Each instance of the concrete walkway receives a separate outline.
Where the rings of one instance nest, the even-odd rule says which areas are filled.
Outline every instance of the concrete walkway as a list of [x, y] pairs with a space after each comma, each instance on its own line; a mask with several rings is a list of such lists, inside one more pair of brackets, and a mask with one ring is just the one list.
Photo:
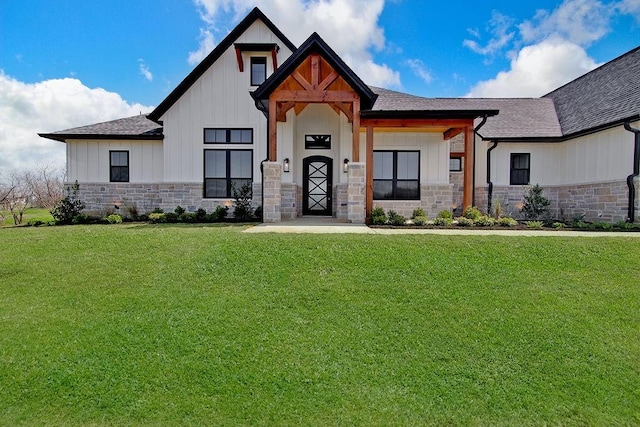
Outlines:
[[246, 229], [244, 233], [293, 233], [336, 234], [376, 234], [380, 235], [401, 234], [446, 235], [472, 235], [481, 236], [485, 235], [514, 236], [565, 237], [627, 237], [640, 238], [640, 232], [611, 232], [589, 231], [545, 230], [528, 230], [468, 228], [442, 229], [394, 228], [373, 228], [360, 224], [352, 224], [332, 218], [314, 218], [304, 217], [279, 223], [261, 224]]

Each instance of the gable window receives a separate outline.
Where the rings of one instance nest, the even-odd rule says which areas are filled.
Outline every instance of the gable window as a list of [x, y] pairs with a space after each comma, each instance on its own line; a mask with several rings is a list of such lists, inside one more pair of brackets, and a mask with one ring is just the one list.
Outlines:
[[235, 129], [213, 128], [204, 128], [204, 144], [253, 144], [253, 129]]
[[419, 181], [419, 151], [374, 151], [373, 182], [373, 198], [379, 200], [419, 200], [420, 196]]
[[129, 151], [109, 151], [110, 163], [110, 182], [129, 182]]
[[331, 149], [331, 135], [305, 135], [305, 149]]
[[233, 194], [233, 188], [239, 189], [245, 184], [252, 182], [252, 150], [204, 150], [204, 198], [230, 198]]
[[530, 180], [530, 153], [512, 153], [511, 156], [510, 181], [510, 185], [528, 185]]
[[262, 84], [266, 79], [266, 75], [267, 61], [266, 57], [250, 57], [251, 77], [251, 86], [258, 86]]
[[451, 156], [449, 162], [449, 171], [452, 172], [461, 172], [462, 170], [462, 157], [458, 156]]

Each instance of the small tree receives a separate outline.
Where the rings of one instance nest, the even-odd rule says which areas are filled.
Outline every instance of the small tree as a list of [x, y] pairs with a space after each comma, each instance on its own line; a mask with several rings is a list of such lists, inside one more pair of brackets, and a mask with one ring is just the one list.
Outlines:
[[85, 206], [78, 196], [79, 188], [78, 182], [76, 181], [73, 186], [66, 188], [67, 194], [50, 212], [55, 220], [56, 224], [71, 224], [74, 217], [76, 217], [83, 210]]
[[8, 175], [8, 184], [5, 185], [3, 190], [0, 190], [0, 203], [3, 208], [11, 212], [15, 225], [19, 225], [22, 224], [23, 216], [24, 212], [31, 206], [32, 193], [26, 179], [26, 174], [15, 170]]
[[247, 221], [253, 217], [253, 209], [251, 205], [252, 189], [251, 183], [244, 183], [239, 189], [233, 184], [232, 191], [234, 202], [234, 209], [233, 216], [238, 221]]
[[528, 188], [524, 196], [523, 203], [521, 210], [527, 220], [531, 220], [536, 221], [542, 219], [547, 219], [549, 215], [549, 207], [551, 202], [545, 197], [543, 195], [543, 188], [537, 184], [532, 187]]

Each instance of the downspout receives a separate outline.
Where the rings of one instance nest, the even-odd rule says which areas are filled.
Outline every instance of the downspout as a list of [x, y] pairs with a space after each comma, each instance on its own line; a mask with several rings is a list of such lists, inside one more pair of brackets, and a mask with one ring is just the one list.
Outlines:
[[634, 183], [634, 178], [640, 176], [640, 130], [631, 127], [629, 121], [625, 121], [624, 126], [626, 130], [635, 134], [633, 173], [627, 177], [627, 185], [629, 189], [628, 214], [627, 222], [631, 223], [635, 223], [635, 195], [636, 191]]
[[473, 141], [473, 162], [474, 168], [472, 178], [472, 206], [475, 206], [475, 192], [476, 194], [475, 186], [476, 180], [475, 176], [476, 176], [475, 170], [476, 162], [476, 135], [479, 129], [486, 123], [488, 116], [489, 115], [485, 114], [484, 115], [481, 122], [474, 128]]
[[498, 143], [497, 141], [493, 141], [493, 145], [487, 149], [486, 169], [486, 179], [488, 186], [488, 203], [487, 212], [490, 216], [492, 209], [492, 205], [493, 183], [491, 180], [491, 152], [497, 147]]
[[267, 137], [266, 140], [266, 155], [267, 157], [260, 162], [261, 184], [261, 204], [262, 210], [261, 215], [260, 222], [264, 222], [264, 169], [263, 167], [264, 163], [269, 161], [269, 148], [270, 143], [269, 136], [270, 134], [268, 114], [268, 109], [263, 106], [260, 102], [256, 101], [255, 104], [258, 110], [262, 112], [266, 116], [267, 120], [266, 127], [267, 127], [266, 132]]

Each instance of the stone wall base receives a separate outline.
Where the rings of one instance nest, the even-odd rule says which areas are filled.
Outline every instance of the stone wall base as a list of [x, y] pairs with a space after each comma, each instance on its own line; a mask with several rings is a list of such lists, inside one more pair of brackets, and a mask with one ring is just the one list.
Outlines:
[[[628, 198], [628, 188], [625, 181], [559, 186], [543, 186], [543, 195], [551, 201], [550, 209], [552, 218], [565, 221], [584, 215], [586, 221], [618, 222], [627, 220]], [[493, 207], [499, 199], [505, 212], [515, 218], [522, 218], [520, 211], [526, 187], [520, 186], [493, 186]], [[476, 188], [476, 204], [481, 210], [486, 211], [488, 187]], [[640, 222], [640, 180], [635, 180], [636, 192], [636, 222]]]
[[[201, 207], [210, 213], [221, 205], [230, 207], [229, 216], [232, 212], [233, 199], [211, 199], [203, 197], [203, 183], [170, 183], [150, 184], [128, 183], [80, 183], [79, 188], [79, 198], [85, 205], [84, 213], [103, 216], [116, 212], [124, 217], [130, 217], [133, 209], [139, 214], [149, 213], [158, 208], [162, 209], [166, 212], [172, 212], [178, 205], [190, 212], [194, 212]], [[252, 203], [254, 208], [261, 206], [261, 193], [262, 189], [260, 183], [254, 183]], [[74, 184], [66, 183], [67, 187]]]
[[413, 210], [420, 208], [425, 211], [427, 217], [432, 218], [436, 217], [441, 210], [452, 210], [453, 184], [422, 184], [420, 191], [420, 200], [373, 200], [373, 207], [382, 207], [386, 212], [391, 209], [408, 218], [412, 216]]

